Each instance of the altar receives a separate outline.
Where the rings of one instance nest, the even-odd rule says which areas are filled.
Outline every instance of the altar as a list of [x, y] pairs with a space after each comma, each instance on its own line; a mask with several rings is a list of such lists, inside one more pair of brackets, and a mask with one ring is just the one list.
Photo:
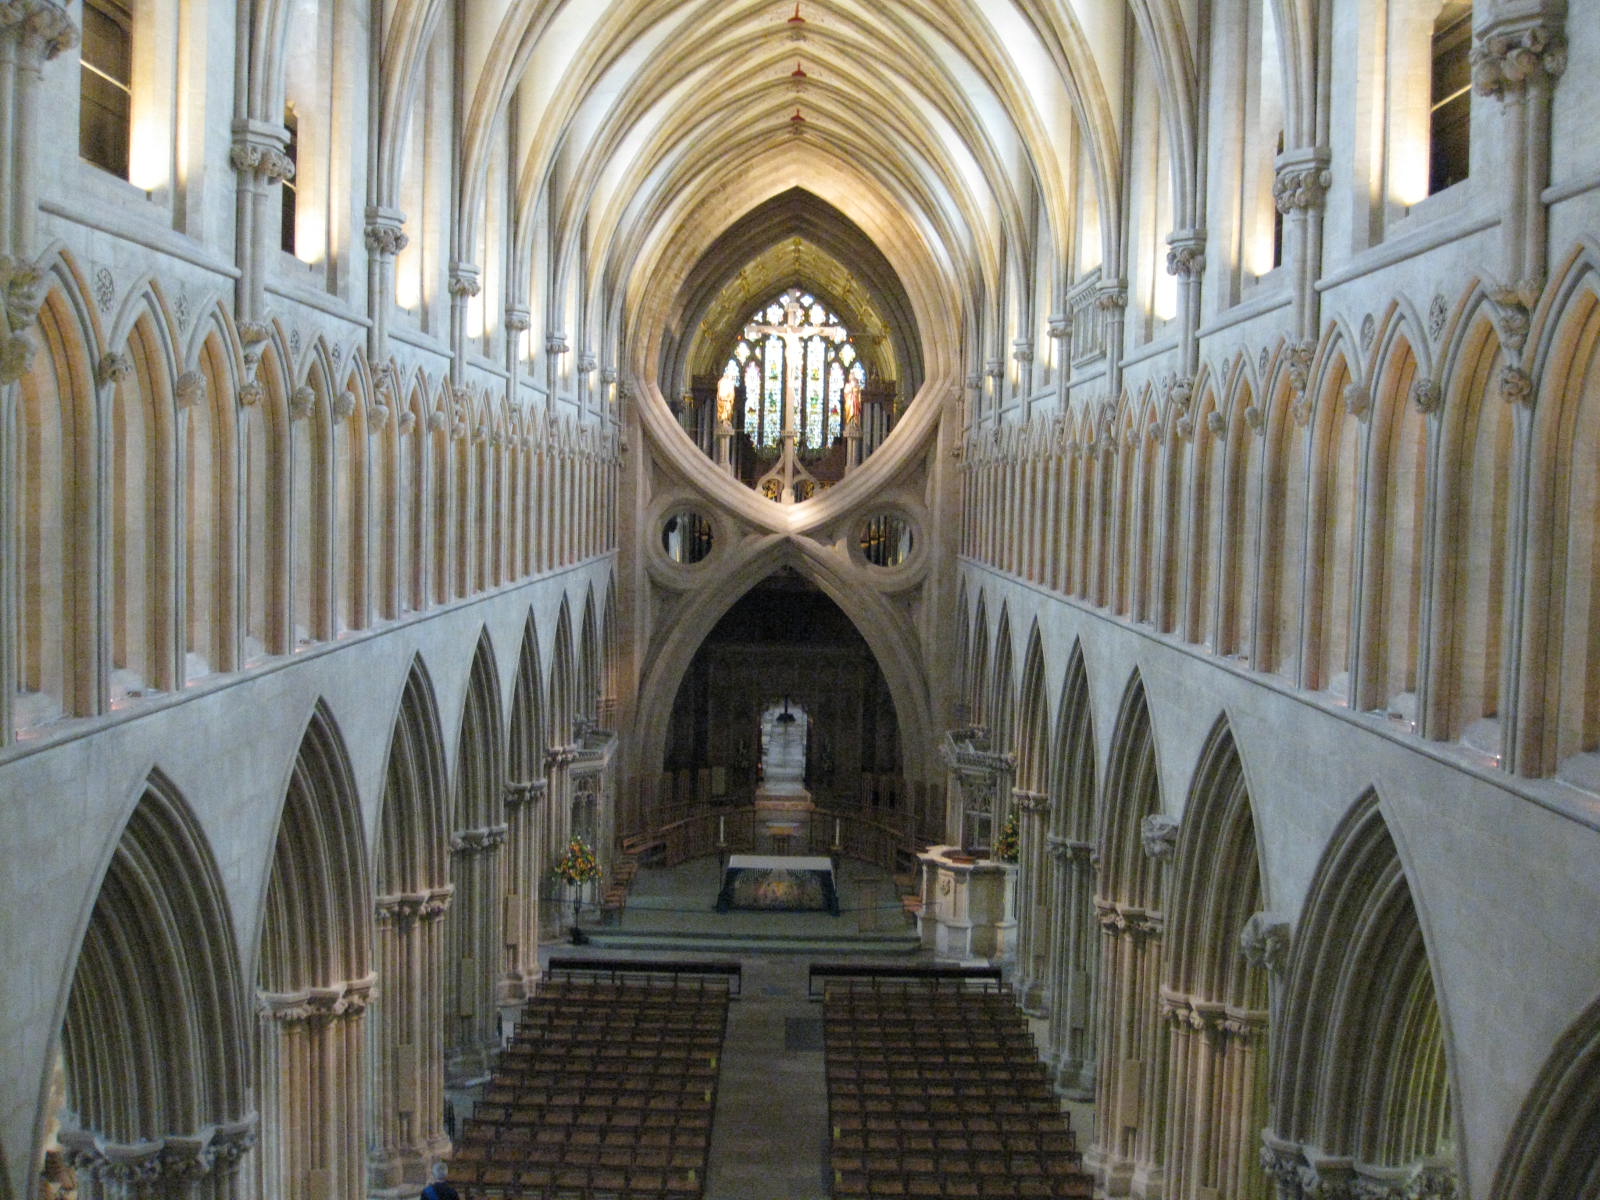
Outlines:
[[717, 912], [726, 912], [732, 909], [767, 911], [826, 911], [837, 917], [840, 911], [831, 858], [822, 857], [754, 855], [730, 855], [724, 870], [723, 884], [716, 903]]

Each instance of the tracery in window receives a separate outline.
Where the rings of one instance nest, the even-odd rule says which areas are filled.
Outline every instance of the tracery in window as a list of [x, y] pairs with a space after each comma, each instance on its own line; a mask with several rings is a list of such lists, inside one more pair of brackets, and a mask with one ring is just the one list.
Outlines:
[[823, 451], [842, 435], [850, 414], [846, 412], [846, 388], [851, 379], [864, 388], [868, 378], [847, 326], [810, 293], [794, 287], [751, 314], [723, 372], [744, 390], [738, 410], [741, 422], [738, 428], [758, 447], [778, 447], [784, 434], [786, 391], [794, 390], [794, 406], [787, 418], [793, 421], [797, 450]]

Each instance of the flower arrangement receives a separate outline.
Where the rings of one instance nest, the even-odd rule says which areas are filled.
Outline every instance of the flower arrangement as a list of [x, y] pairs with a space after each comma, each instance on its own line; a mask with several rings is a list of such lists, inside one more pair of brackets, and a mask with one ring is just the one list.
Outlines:
[[602, 871], [595, 851], [580, 838], [575, 838], [570, 841], [565, 854], [554, 866], [554, 873], [558, 879], [570, 885], [580, 884], [598, 878]]
[[1008, 814], [993, 848], [993, 855], [996, 860], [1007, 863], [1018, 862], [1020, 843], [1018, 820], [1016, 813]]

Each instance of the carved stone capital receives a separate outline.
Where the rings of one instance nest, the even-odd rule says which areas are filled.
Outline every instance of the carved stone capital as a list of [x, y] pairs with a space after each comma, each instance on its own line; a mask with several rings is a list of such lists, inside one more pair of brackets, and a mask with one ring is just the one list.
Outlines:
[[1162, 384], [1167, 402], [1182, 411], [1187, 411], [1192, 400], [1194, 388], [1194, 379], [1186, 375], [1173, 374], [1164, 378]]
[[263, 1018], [284, 1027], [320, 1027], [341, 1019], [356, 1019], [363, 1015], [370, 1002], [376, 975], [369, 975], [360, 980], [292, 993], [258, 993]]
[[1046, 840], [1046, 851], [1058, 863], [1064, 865], [1076, 863], [1088, 864], [1094, 852], [1094, 843], [1082, 842], [1050, 834]]
[[1141, 824], [1141, 840], [1144, 853], [1149, 857], [1158, 861], [1169, 860], [1175, 852], [1181, 823], [1159, 813], [1145, 817]]
[[506, 329], [514, 333], [524, 332], [531, 327], [531, 312], [527, 307], [515, 305], [507, 305], [504, 316], [504, 324]]
[[1034, 345], [1031, 339], [1020, 338], [1014, 340], [1012, 346], [1012, 358], [1019, 363], [1025, 364], [1032, 363], [1034, 356]]
[[998, 380], [1003, 378], [1005, 370], [1004, 360], [997, 358], [986, 359], [984, 370], [984, 375], [991, 379]]
[[1290, 925], [1285, 919], [1273, 913], [1262, 912], [1251, 915], [1239, 936], [1241, 952], [1249, 965], [1277, 974], [1281, 973], [1287, 964], [1291, 936]]
[[1073, 321], [1070, 313], [1054, 314], [1048, 318], [1048, 334], [1052, 339], [1059, 340], [1070, 338], [1073, 330]]
[[1047, 814], [1050, 810], [1052, 802], [1048, 795], [1030, 790], [1020, 789], [1013, 789], [1011, 794], [1014, 802], [1021, 811], [1035, 815]]
[[1164, 929], [1164, 918], [1162, 914], [1133, 906], [1127, 906], [1096, 897], [1095, 902], [1097, 919], [1103, 931], [1112, 936], [1127, 936], [1135, 938], [1159, 937]]
[[398, 932], [405, 933], [415, 925], [440, 919], [448, 910], [454, 891], [454, 886], [447, 885], [436, 889], [378, 897], [376, 904], [376, 917], [378, 925], [389, 925]]
[[1298, 397], [1304, 397], [1309, 381], [1309, 376], [1316, 349], [1315, 343], [1309, 340], [1301, 340], [1289, 344], [1286, 348], [1286, 366], [1292, 391]]
[[1566, 43], [1560, 27], [1541, 18], [1530, 24], [1504, 23], [1491, 25], [1479, 31], [1470, 57], [1474, 90], [1481, 96], [1502, 99], [1522, 93], [1531, 82], [1553, 83], [1565, 71], [1567, 52]]
[[1128, 295], [1126, 287], [1115, 284], [1107, 284], [1102, 286], [1095, 296], [1095, 306], [1102, 311], [1113, 314], [1118, 314], [1128, 306]]
[[1411, 399], [1417, 410], [1426, 415], [1438, 411], [1443, 402], [1443, 391], [1439, 382], [1429, 377], [1421, 377], [1414, 381], [1411, 391]]
[[478, 296], [481, 290], [478, 267], [468, 264], [458, 263], [452, 266], [447, 284], [448, 292], [453, 299], [463, 301]]
[[570, 347], [567, 335], [561, 332], [552, 332], [547, 335], [545, 346], [546, 353], [552, 356], [560, 356], [569, 353]]
[[237, 398], [239, 406], [243, 408], [254, 407], [262, 402], [265, 397], [265, 385], [258, 380], [251, 379], [240, 385]]
[[1199, 278], [1203, 273], [1205, 265], [1205, 236], [1201, 231], [1185, 230], [1171, 233], [1166, 240], [1169, 246], [1166, 262], [1167, 272], [1185, 281]]
[[1308, 164], [1281, 164], [1276, 171], [1273, 188], [1274, 205], [1281, 214], [1288, 214], [1294, 211], [1306, 211], [1323, 207], [1331, 181], [1331, 173], [1325, 164], [1315, 162]]
[[247, 358], [258, 357], [261, 350], [272, 337], [272, 327], [265, 321], [242, 321], [237, 328]]
[[252, 175], [268, 185], [295, 178], [296, 166], [282, 148], [286, 143], [286, 135], [279, 140], [257, 132], [247, 132], [237, 137], [230, 150], [229, 160], [234, 169], [242, 174]]
[[486, 853], [502, 845], [506, 840], [508, 829], [504, 824], [477, 829], [461, 831], [453, 835], [450, 840], [451, 849], [456, 854], [465, 856]]
[[135, 369], [133, 361], [128, 355], [113, 351], [103, 355], [96, 367], [96, 382], [101, 387], [115, 386], [126, 382], [133, 377]]
[[35, 62], [49, 61], [78, 45], [79, 31], [66, 6], [53, 0], [5, 0], [0, 6], [0, 34], [16, 38], [25, 56]]
[[548, 788], [548, 781], [542, 778], [525, 781], [506, 781], [504, 787], [504, 801], [509, 809], [525, 804], [535, 803], [546, 795]]
[[579, 355], [577, 362], [577, 371], [583, 375], [591, 374], [599, 369], [599, 362], [597, 356], [590, 351]]
[[409, 238], [400, 225], [391, 223], [387, 220], [371, 220], [364, 228], [364, 243], [369, 253], [382, 256], [395, 257], [409, 245]]

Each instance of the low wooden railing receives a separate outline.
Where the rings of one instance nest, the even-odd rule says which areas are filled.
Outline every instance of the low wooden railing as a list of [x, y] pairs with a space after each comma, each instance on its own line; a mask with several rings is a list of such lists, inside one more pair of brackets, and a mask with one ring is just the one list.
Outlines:
[[[910, 830], [901, 824], [857, 811], [821, 808], [777, 814], [746, 807], [705, 808], [672, 813], [664, 823], [622, 836], [618, 844], [647, 864], [669, 866], [716, 853], [782, 853], [823, 856], [835, 855], [872, 863], [892, 872], [906, 868], [919, 848]], [[789, 831], [775, 836], [767, 828], [774, 821]]]

